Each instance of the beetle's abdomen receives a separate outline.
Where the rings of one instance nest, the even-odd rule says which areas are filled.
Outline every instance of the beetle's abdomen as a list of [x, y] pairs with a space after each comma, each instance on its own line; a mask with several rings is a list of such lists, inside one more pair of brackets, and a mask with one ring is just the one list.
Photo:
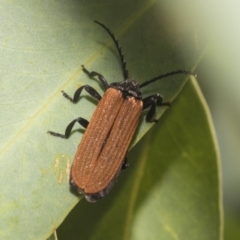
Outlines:
[[90, 194], [102, 191], [104, 189], [105, 189], [121, 168], [123, 161], [139, 121], [139, 118], [142, 111], [142, 101], [131, 97], [132, 98], [124, 99], [111, 131], [106, 143], [98, 159], [95, 167], [93, 171], [90, 179], [85, 188], [85, 192]]

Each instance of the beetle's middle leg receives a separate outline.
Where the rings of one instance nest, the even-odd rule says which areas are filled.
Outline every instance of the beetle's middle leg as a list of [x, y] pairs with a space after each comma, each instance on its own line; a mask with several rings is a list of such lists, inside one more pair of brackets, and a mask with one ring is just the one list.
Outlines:
[[79, 88], [78, 88], [74, 94], [73, 98], [68, 95], [68, 94], [63, 91], [62, 92], [64, 97], [65, 97], [72, 102], [75, 103], [77, 102], [83, 89], [84, 89], [93, 97], [98, 101], [102, 100], [100, 95], [95, 89], [88, 85], [85, 85], [83, 86]]
[[153, 119], [153, 115], [155, 114], [157, 104], [159, 106], [170, 106], [170, 103], [168, 102], [163, 102], [163, 98], [158, 93], [153, 95], [152, 95], [143, 99], [143, 110], [149, 107], [151, 107], [150, 108], [146, 116], [146, 121], [149, 122], [153, 122], [157, 123], [158, 120], [157, 119]]
[[48, 133], [54, 136], [64, 138], [66, 139], [69, 138], [71, 131], [75, 123], [77, 122], [82, 126], [85, 128], [87, 128], [87, 127], [89, 123], [90, 122], [85, 119], [80, 117], [76, 119], [71, 122], [67, 127], [65, 131], [65, 134], [55, 133], [57, 132], [48, 131]]

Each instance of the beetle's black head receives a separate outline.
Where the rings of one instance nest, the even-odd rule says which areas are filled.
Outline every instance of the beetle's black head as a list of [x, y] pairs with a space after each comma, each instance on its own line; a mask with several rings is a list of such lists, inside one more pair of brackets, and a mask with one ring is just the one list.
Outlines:
[[121, 82], [119, 82], [111, 83], [110, 86], [111, 87], [119, 90], [122, 91], [124, 99], [125, 98], [134, 97], [140, 99], [142, 99], [142, 93], [137, 82], [135, 80], [131, 79], [126, 79], [125, 81]]

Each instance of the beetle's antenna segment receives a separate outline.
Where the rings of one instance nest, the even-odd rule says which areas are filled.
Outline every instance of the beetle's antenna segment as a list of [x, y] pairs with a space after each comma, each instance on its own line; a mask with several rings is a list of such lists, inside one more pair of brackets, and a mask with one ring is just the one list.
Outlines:
[[174, 71], [163, 74], [154, 78], [144, 82], [145, 83], [140, 84], [139, 87], [141, 88], [145, 86], [150, 84], [151, 83], [166, 77], [178, 74], [185, 74], [194, 75], [192, 76], [196, 77], [196, 74], [192, 73], [191, 71], [185, 70], [176, 70], [178, 71]]
[[124, 79], [125, 81], [128, 77], [128, 71], [126, 67], [126, 62], [120, 46], [118, 42], [113, 34], [110, 30], [109, 28], [108, 28], [103, 24], [95, 20], [93, 21], [98, 24], [104, 28], [110, 36], [112, 39], [116, 47], [120, 57], [122, 68]]

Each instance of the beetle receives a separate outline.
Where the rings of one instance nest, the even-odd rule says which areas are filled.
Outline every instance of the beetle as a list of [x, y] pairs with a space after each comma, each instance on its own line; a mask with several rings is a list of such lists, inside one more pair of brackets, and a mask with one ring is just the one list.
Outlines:
[[94, 202], [106, 196], [113, 186], [121, 170], [128, 167], [128, 162], [126, 156], [127, 151], [136, 129], [138, 125], [139, 119], [141, 114], [144, 109], [150, 108], [146, 116], [146, 122], [158, 122], [153, 117], [155, 113], [156, 106], [169, 106], [169, 102], [165, 102], [159, 93], [143, 98], [141, 88], [160, 79], [177, 74], [187, 74], [194, 75], [191, 71], [183, 70], [179, 70], [171, 72], [158, 76], [143, 83], [139, 84], [134, 80], [128, 77], [128, 72], [125, 59], [118, 41], [110, 30], [102, 22], [94, 21], [99, 25], [109, 34], [113, 41], [119, 54], [120, 58], [124, 81], [120, 82], [108, 83], [104, 76], [94, 71], [88, 71], [82, 64], [82, 69], [90, 78], [97, 77], [106, 90], [102, 98], [94, 88], [88, 85], [83, 85], [76, 90], [73, 97], [62, 91], [64, 97], [74, 103], [77, 102], [83, 89], [99, 102], [91, 118], [90, 122], [81, 117], [74, 119], [67, 127], [64, 134], [48, 131], [48, 133], [54, 136], [64, 138], [68, 138], [75, 123], [78, 123], [86, 129], [86, 130], [79, 145], [72, 164], [69, 181], [71, 186], [76, 189], [79, 194], [84, 194], [87, 201]]

